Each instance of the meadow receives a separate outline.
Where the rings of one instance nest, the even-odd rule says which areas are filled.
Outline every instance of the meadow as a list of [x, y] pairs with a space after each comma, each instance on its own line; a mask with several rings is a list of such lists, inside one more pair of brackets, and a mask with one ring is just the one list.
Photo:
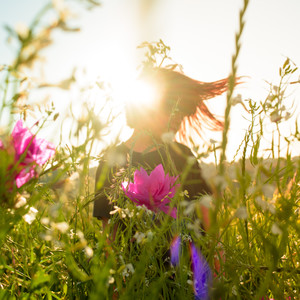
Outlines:
[[[14, 62], [0, 66], [0, 116], [2, 127], [0, 131], [0, 299], [277, 299], [300, 299], [300, 208], [300, 158], [291, 156], [290, 147], [300, 141], [300, 134], [297, 121], [289, 136], [284, 138], [287, 146], [283, 152], [279, 142], [282, 136], [281, 124], [288, 121], [292, 114], [285, 103], [291, 96], [287, 91], [298, 75], [297, 66], [287, 57], [278, 68], [278, 81], [269, 84], [269, 92], [264, 99], [249, 99], [243, 103], [248, 112], [249, 126], [236, 152], [239, 159], [227, 162], [226, 153], [231, 108], [238, 99], [233, 97], [234, 85], [238, 67], [237, 60], [241, 46], [240, 41], [245, 23], [244, 17], [249, 1], [245, 0], [239, 16], [239, 26], [236, 36], [236, 50], [232, 57], [232, 69], [225, 113], [225, 125], [221, 142], [212, 144], [204, 152], [196, 153], [199, 162], [211, 152], [217, 157], [215, 164], [201, 163], [203, 175], [213, 190], [212, 195], [203, 195], [190, 199], [187, 192], [179, 189], [171, 200], [171, 206], [177, 209], [177, 219], [162, 212], [154, 212], [144, 206], [138, 206], [125, 195], [122, 183], [133, 177], [135, 171], [128, 161], [116, 176], [108, 194], [114, 205], [109, 224], [104, 230], [101, 221], [92, 216], [93, 201], [95, 194], [95, 167], [101, 156], [92, 155], [93, 144], [104, 140], [115, 117], [100, 118], [88, 105], [84, 107], [82, 117], [73, 120], [72, 138], [84, 136], [77, 145], [66, 146], [64, 142], [54, 145], [42, 133], [43, 126], [51, 127], [59, 118], [59, 112], [51, 101], [34, 104], [29, 102], [30, 96], [45, 87], [35, 83], [29, 73], [45, 48], [51, 44], [53, 32], [58, 29], [70, 35], [67, 16], [50, 5], [33, 21], [28, 31], [21, 32], [7, 26], [8, 35], [19, 45]], [[161, 41], [143, 44], [146, 51], [145, 61], [154, 64], [169, 57], [172, 51]], [[268, 150], [260, 148], [268, 123], [275, 127]], [[211, 225], [207, 232], [202, 229], [201, 204], [209, 208]], [[53, 88], [67, 90], [77, 82], [72, 76]], [[97, 184], [100, 190], [109, 171], [109, 164], [103, 170]], [[56, 21], [48, 23], [43, 21], [49, 11], [57, 16]], [[180, 174], [182, 179], [189, 171], [191, 158], [187, 158], [185, 174]], [[104, 99], [103, 112], [110, 104], [111, 99]], [[196, 267], [202, 270], [198, 282]], [[172, 147], [172, 142], [166, 141], [165, 148]], [[35, 112], [42, 116], [34, 121]], [[90, 5], [97, 5], [96, 1], [89, 1]], [[169, 169], [165, 161], [162, 168]], [[103, 86], [100, 82], [97, 87], [102, 90]]]

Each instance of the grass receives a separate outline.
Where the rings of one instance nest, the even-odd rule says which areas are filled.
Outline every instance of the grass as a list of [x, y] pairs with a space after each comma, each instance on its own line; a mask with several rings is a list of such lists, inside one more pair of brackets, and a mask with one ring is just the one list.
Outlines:
[[[193, 280], [188, 244], [192, 240], [199, 247], [214, 273], [213, 283], [210, 292], [210, 299], [296, 299], [300, 293], [299, 209], [300, 193], [300, 157], [292, 158], [288, 148], [283, 156], [280, 144], [275, 142], [281, 138], [280, 124], [289, 118], [289, 112], [284, 107], [288, 86], [297, 68], [288, 58], [280, 69], [278, 84], [270, 84], [270, 92], [262, 102], [251, 100], [246, 103], [251, 116], [248, 128], [237, 152], [242, 157], [238, 161], [226, 162], [227, 133], [230, 123], [230, 109], [234, 84], [228, 94], [224, 133], [219, 163], [213, 166], [203, 165], [203, 173], [213, 190], [213, 194], [208, 198], [212, 227], [204, 235], [201, 225], [200, 205], [204, 200], [203, 195], [190, 200], [185, 193], [177, 194], [173, 201], [178, 205], [179, 217], [175, 220], [162, 213], [155, 214], [136, 205], [125, 197], [120, 187], [126, 173], [119, 173], [110, 192], [117, 207], [110, 221], [110, 226], [104, 229], [100, 221], [92, 217], [92, 203], [94, 195], [94, 169], [90, 167], [92, 162], [98, 159], [91, 155], [90, 146], [106, 134], [106, 121], [98, 120], [93, 111], [89, 111], [85, 122], [77, 122], [77, 132], [85, 132], [85, 141], [79, 146], [67, 147], [57, 146], [55, 155], [40, 171], [39, 177], [31, 180], [19, 189], [15, 186], [8, 188], [5, 184], [9, 175], [8, 165], [13, 159], [8, 151], [1, 150], [0, 227], [0, 242], [2, 254], [0, 258], [0, 299], [194, 299]], [[41, 27], [39, 22], [47, 10], [53, 8], [48, 7], [33, 23], [28, 37], [18, 38], [20, 48], [14, 64], [1, 68], [0, 113], [7, 126], [1, 132], [1, 141], [8, 141], [14, 121], [18, 118], [27, 119], [31, 109], [26, 102], [29, 95], [24, 94], [23, 84], [28, 80], [22, 68], [28, 67], [43, 48], [39, 43], [34, 44], [33, 51], [29, 56], [25, 49], [35, 42]], [[173, 237], [179, 233], [182, 238], [182, 256], [179, 267], [170, 266], [168, 251]], [[39, 130], [47, 123], [56, 122], [57, 115], [54, 106], [41, 107], [43, 118], [32, 130], [40, 136]], [[239, 40], [244, 27], [244, 15], [249, 1], [245, 1], [240, 16], [240, 27], [236, 37], [236, 52], [233, 58], [232, 82], [236, 76], [237, 68], [236, 62], [240, 48]], [[274, 123], [275, 129], [269, 150], [260, 156], [265, 124]], [[161, 42], [157, 43], [157, 52], [152, 52], [151, 61], [156, 62], [156, 54], [166, 59], [169, 48]], [[298, 124], [286, 140], [290, 147], [299, 140]], [[32, 215], [32, 222], [27, 221], [31, 206], [37, 209], [36, 215]], [[47, 38], [56, 27], [52, 24], [48, 24]], [[21, 197], [26, 205], [15, 207]], [[115, 224], [120, 224], [113, 240]], [[12, 36], [18, 37], [16, 32], [10, 32]], [[149, 44], [154, 50], [155, 44]]]

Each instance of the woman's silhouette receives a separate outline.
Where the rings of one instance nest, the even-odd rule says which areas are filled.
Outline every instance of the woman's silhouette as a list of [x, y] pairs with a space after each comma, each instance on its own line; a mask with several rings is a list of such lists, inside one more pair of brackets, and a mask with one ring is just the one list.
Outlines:
[[[152, 105], [143, 105], [136, 103], [126, 107], [127, 124], [134, 129], [134, 133], [128, 141], [107, 151], [100, 162], [96, 177], [96, 195], [94, 203], [94, 216], [102, 220], [104, 225], [106, 224], [113, 206], [104, 190], [109, 187], [111, 183], [112, 173], [117, 172], [120, 167], [117, 162], [110, 164], [111, 157], [130, 157], [130, 165], [137, 167], [141, 166], [153, 169], [162, 162], [167, 167], [166, 172], [172, 175], [180, 175], [186, 167], [187, 159], [193, 155], [190, 149], [186, 146], [189, 142], [189, 138], [192, 133], [202, 136], [204, 127], [213, 130], [222, 130], [224, 123], [213, 115], [206, 106], [205, 101], [226, 92], [228, 88], [228, 78], [213, 82], [203, 82], [192, 79], [177, 71], [165, 68], [146, 68], [143, 72], [141, 77], [156, 87], [160, 94]], [[190, 200], [199, 194], [212, 193], [202, 177], [200, 168], [196, 160], [183, 184], [183, 190], [188, 190]], [[167, 148], [161, 138], [163, 134], [170, 131], [177, 132], [176, 138]], [[209, 227], [209, 221], [207, 209], [203, 207], [203, 225], [205, 229]], [[109, 166], [109, 171], [106, 176], [104, 186], [99, 190], [99, 182], [103, 172]]]

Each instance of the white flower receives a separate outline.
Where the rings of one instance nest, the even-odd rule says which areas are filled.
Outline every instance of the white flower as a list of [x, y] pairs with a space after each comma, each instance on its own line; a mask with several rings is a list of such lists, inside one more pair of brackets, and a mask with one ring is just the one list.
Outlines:
[[248, 216], [246, 207], [242, 206], [243, 207], [240, 207], [237, 209], [235, 214], [238, 218], [243, 219], [247, 219]]
[[115, 280], [114, 279], [112, 276], [109, 276], [108, 281], [109, 284], [113, 284]]
[[88, 246], [86, 247], [85, 248], [85, 253], [88, 258], [91, 258], [93, 255], [93, 249]]
[[282, 230], [280, 228], [277, 223], [273, 223], [272, 227], [271, 228], [271, 232], [276, 235], [280, 235], [282, 234]]
[[15, 208], [17, 209], [25, 205], [27, 202], [26, 198], [19, 194], [18, 194], [16, 198]]
[[200, 204], [208, 208], [210, 208], [211, 204], [213, 200], [212, 196], [208, 195], [203, 195], [205, 196], [202, 196], [200, 200]]
[[128, 277], [130, 272], [132, 274], [134, 273], [134, 269], [132, 264], [130, 263], [128, 264], [126, 264], [124, 270], [122, 272], [122, 276]]
[[24, 23], [19, 22], [19, 23], [16, 24], [15, 29], [15, 30], [20, 37], [25, 38], [28, 36], [29, 31], [29, 27]]
[[136, 232], [134, 236], [134, 237], [136, 240], [138, 244], [143, 241], [144, 237], [145, 239], [145, 234], [144, 233]]
[[28, 212], [28, 213], [23, 216], [24, 221], [28, 223], [28, 224], [32, 224], [32, 223], [35, 219], [38, 212], [38, 210], [33, 207], [30, 207], [29, 211]]
[[53, 229], [56, 229], [62, 233], [64, 233], [68, 230], [69, 226], [66, 222], [61, 222], [57, 223], [52, 223], [51, 225]]
[[152, 231], [148, 230], [150, 231], [146, 231], [148, 232], [146, 233], [148, 241], [152, 241], [154, 236]]
[[50, 219], [48, 217], [44, 217], [40, 220], [41, 224], [45, 225], [48, 225], [50, 223]]
[[262, 186], [262, 191], [264, 195], [267, 198], [271, 198], [272, 200], [274, 192], [276, 188], [276, 187], [270, 184], [266, 184]]

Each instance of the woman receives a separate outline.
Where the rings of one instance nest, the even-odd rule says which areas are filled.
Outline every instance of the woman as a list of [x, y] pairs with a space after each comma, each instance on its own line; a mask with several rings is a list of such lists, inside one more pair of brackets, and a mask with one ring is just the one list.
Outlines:
[[[125, 157], [130, 156], [130, 165], [137, 167], [141, 166], [148, 167], [153, 170], [157, 165], [167, 162], [168, 169], [164, 170], [171, 175], [180, 175], [185, 170], [188, 157], [194, 156], [187, 146], [192, 135], [202, 136], [204, 127], [213, 130], [222, 130], [223, 122], [216, 118], [208, 109], [204, 102], [227, 91], [228, 87], [228, 79], [223, 79], [218, 81], [206, 83], [192, 79], [174, 70], [163, 68], [144, 69], [142, 77], [156, 87], [160, 95], [155, 102], [145, 106], [137, 105], [126, 107], [127, 124], [134, 129], [134, 134], [127, 142], [111, 149], [105, 155], [98, 168], [96, 178], [96, 195], [94, 205], [94, 216], [102, 220], [104, 225], [108, 222], [113, 205], [104, 190], [111, 184], [112, 173], [117, 172], [120, 167], [116, 161], [108, 167], [110, 158]], [[201, 170], [196, 160], [187, 176], [185, 182], [181, 182], [183, 189], [188, 191], [190, 199], [197, 195], [211, 192], [201, 175]], [[176, 137], [169, 147], [164, 144], [161, 138], [163, 134], [170, 131], [177, 132]], [[209, 227], [208, 210], [203, 207], [202, 211], [204, 230]], [[103, 188], [99, 187], [104, 182]], [[104, 171], [109, 169], [108, 174]]]

